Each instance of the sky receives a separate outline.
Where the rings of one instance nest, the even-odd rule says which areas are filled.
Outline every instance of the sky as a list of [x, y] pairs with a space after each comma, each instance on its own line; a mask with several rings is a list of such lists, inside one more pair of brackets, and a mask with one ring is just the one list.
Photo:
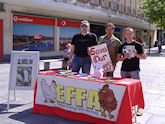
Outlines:
[[13, 34], [16, 35], [26, 35], [33, 36], [35, 34], [42, 34], [40, 35], [46, 36], [53, 37], [54, 30], [54, 26], [48, 25], [31, 24], [16, 23], [13, 23]]

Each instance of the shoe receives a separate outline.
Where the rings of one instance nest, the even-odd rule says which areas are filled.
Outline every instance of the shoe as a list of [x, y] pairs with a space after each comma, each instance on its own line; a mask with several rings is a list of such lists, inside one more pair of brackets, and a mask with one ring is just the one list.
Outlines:
[[137, 116], [142, 116], [143, 114], [143, 109], [139, 108], [137, 112]]

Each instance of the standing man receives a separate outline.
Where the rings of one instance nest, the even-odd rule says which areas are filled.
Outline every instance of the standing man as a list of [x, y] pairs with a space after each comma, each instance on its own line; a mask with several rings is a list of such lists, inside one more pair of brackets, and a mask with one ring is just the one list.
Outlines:
[[117, 57], [118, 61], [124, 61], [122, 62], [121, 73], [121, 77], [124, 78], [129, 78], [140, 79], [139, 73], [140, 69], [140, 63], [140, 59], [146, 59], [146, 54], [142, 45], [142, 44], [139, 43], [133, 40], [134, 35], [134, 31], [133, 28], [127, 27], [124, 32], [124, 37], [125, 35], [126, 40], [120, 47], [119, 45], [118, 53]]
[[[144, 48], [141, 43], [137, 42], [133, 40], [134, 34], [135, 36], [133, 28], [127, 27], [124, 32], [124, 34], [126, 41], [120, 46], [119, 47], [117, 57], [118, 61], [122, 61], [121, 73], [121, 77], [124, 78], [132, 78], [141, 80], [140, 79], [140, 74], [139, 76], [140, 68], [140, 59], [146, 59], [146, 54], [144, 50]], [[142, 115], [142, 109], [138, 108], [137, 116], [138, 115]]]
[[[99, 40], [98, 44], [105, 43], [107, 44], [107, 47], [109, 52], [110, 58], [111, 58], [114, 69], [115, 71], [115, 67], [117, 62], [117, 54], [118, 48], [121, 44], [121, 41], [113, 35], [115, 27], [116, 26], [112, 23], [107, 23], [105, 26], [105, 33], [106, 33], [105, 35], [100, 37]], [[107, 77], [108, 76], [112, 76], [113, 78], [113, 72], [106, 72]]]
[[[88, 47], [95, 45], [97, 45], [97, 38], [95, 34], [89, 32], [89, 22], [84, 20], [85, 21], [81, 21], [80, 30], [81, 28], [81, 33], [74, 35], [71, 43], [71, 48], [69, 56], [69, 62], [68, 60], [69, 64], [70, 64], [72, 60], [72, 72], [77, 72], [79, 73], [81, 67], [82, 69], [82, 73], [85, 73], [90, 74], [91, 60], [90, 56], [88, 54]], [[73, 53], [74, 54], [74, 58], [73, 55]], [[73, 60], [72, 59], [73, 56]]]

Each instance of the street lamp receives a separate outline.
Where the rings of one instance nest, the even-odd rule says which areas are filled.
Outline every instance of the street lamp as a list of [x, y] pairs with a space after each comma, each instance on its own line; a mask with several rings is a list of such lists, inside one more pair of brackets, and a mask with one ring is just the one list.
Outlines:
[[151, 24], [149, 19], [149, 56], [150, 54], [151, 42]]

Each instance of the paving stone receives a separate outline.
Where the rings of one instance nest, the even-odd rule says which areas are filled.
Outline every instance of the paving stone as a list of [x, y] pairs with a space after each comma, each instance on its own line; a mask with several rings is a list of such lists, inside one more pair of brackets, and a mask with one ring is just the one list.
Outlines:
[[154, 115], [145, 123], [148, 124], [165, 124], [165, 116], [158, 115]]
[[[161, 64], [165, 62], [165, 50], [161, 54], [157, 54], [157, 48], [154, 48], [149, 55], [146, 60], [141, 60], [141, 65], [140, 66], [141, 70], [140, 75], [143, 88], [144, 95], [145, 101], [145, 107], [143, 116], [137, 117], [138, 124], [165, 124], [165, 104], [165, 80], [164, 76], [165, 72], [165, 64]], [[17, 90], [16, 93], [16, 101], [13, 101], [14, 99], [13, 91], [11, 91], [10, 102], [10, 106], [11, 108], [9, 112], [6, 111], [8, 94], [8, 88], [9, 76], [10, 64], [1, 62], [0, 66], [1, 70], [0, 71], [0, 75], [2, 75], [0, 78], [0, 124], [45, 124], [45, 122], [48, 124], [56, 123], [59, 124], [88, 124], [87, 122], [83, 122], [74, 120], [67, 119], [54, 115], [49, 115], [35, 114], [31, 112], [33, 105], [33, 97], [34, 91], [23, 91]], [[120, 77], [120, 74], [121, 62], [118, 62], [115, 70], [114, 75], [116, 77]], [[58, 62], [54, 63], [50, 63], [50, 69], [61, 68], [62, 64], [62, 62]], [[40, 69], [43, 69], [43, 63], [40, 63]], [[91, 73], [93, 73], [93, 68], [92, 66]], [[165, 48], [164, 46], [163, 49], [165, 49]]]
[[[162, 118], [162, 115], [165, 116], [165, 107], [159, 107], [155, 106], [157, 107], [153, 106], [149, 106], [151, 107], [145, 112], [152, 114], [161, 115]], [[159, 104], [158, 102], [157, 104]]]
[[144, 113], [143, 116], [138, 116], [137, 119], [137, 123], [134, 122], [136, 121], [132, 121], [135, 123], [133, 124], [146, 124], [146, 123], [152, 116], [152, 114]]

